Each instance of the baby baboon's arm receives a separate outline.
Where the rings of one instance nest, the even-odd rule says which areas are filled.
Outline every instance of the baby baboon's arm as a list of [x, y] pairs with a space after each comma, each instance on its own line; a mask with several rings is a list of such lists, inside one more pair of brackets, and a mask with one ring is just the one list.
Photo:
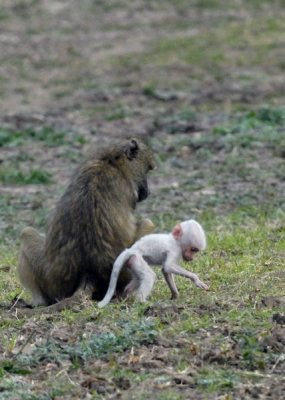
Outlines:
[[185, 269], [177, 264], [173, 264], [168, 262], [163, 265], [163, 273], [170, 274], [174, 274], [186, 277], [188, 278], [198, 287], [205, 290], [208, 290], [209, 288], [205, 283], [201, 281], [197, 275]]
[[175, 299], [178, 297], [179, 293], [175, 283], [173, 274], [166, 272], [162, 267], [162, 272], [164, 276], [165, 280], [168, 285], [171, 292], [171, 299]]

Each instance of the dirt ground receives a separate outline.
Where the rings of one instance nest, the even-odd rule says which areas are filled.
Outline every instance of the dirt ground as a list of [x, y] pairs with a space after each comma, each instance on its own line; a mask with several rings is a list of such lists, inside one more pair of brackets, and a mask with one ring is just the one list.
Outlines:
[[[47, 216], [65, 187], [73, 171], [92, 149], [109, 144], [120, 137], [141, 136], [148, 140], [156, 153], [158, 167], [150, 179], [151, 198], [138, 206], [138, 213], [153, 219], [161, 231], [168, 228], [173, 219], [180, 220], [188, 216], [190, 210], [208, 221], [209, 215], [221, 218], [242, 209], [249, 218], [253, 208], [279, 210], [284, 206], [285, 184], [284, 118], [277, 113], [268, 115], [266, 110], [280, 110], [285, 106], [284, 51], [285, 39], [283, 27], [285, 8], [281, 1], [248, 2], [235, 0], [226, 3], [216, 0], [203, 1], [83, 0], [2, 0], [0, 10], [0, 179], [0, 214], [1, 244], [16, 251], [20, 229], [31, 224], [44, 231]], [[75, 319], [67, 313], [63, 322], [60, 315], [28, 319], [16, 328], [3, 313], [2, 322], [9, 337], [20, 334], [20, 338], [9, 354], [5, 351], [4, 340], [0, 344], [2, 369], [13, 373], [12, 361], [20, 354], [22, 369], [15, 382], [21, 388], [33, 381], [31, 392], [8, 390], [0, 371], [0, 399], [77, 399], [105, 398], [204, 399], [282, 399], [285, 393], [284, 366], [285, 332], [282, 310], [284, 292], [273, 298], [263, 295], [263, 302], [256, 300], [256, 307], [268, 316], [270, 329], [244, 331], [223, 319], [228, 310], [227, 302], [217, 299], [211, 303], [181, 306], [160, 302], [135, 310], [146, 323], [144, 335], [137, 337], [135, 321], [130, 327], [124, 321], [117, 325], [122, 343], [129, 350], [107, 355], [96, 353], [99, 343], [91, 344], [97, 333], [113, 346], [122, 346], [106, 335], [110, 328], [88, 299], [84, 299]], [[152, 332], [151, 322], [154, 317], [163, 328], [176, 321], [182, 324], [186, 314], [198, 319], [211, 314], [216, 322], [209, 328], [200, 328], [190, 337], [181, 331], [177, 337]], [[274, 138], [269, 128], [262, 131], [258, 122], [275, 119]], [[36, 170], [41, 172], [40, 182], [22, 182], [29, 173]], [[72, 347], [79, 337], [90, 341], [89, 350]], [[246, 133], [250, 129], [259, 138], [253, 150], [250, 146]], [[242, 384], [227, 370], [227, 366], [242, 370]], [[268, 357], [264, 370], [259, 354], [267, 355], [272, 350], [275, 358]], [[35, 342], [39, 350], [29, 365], [26, 357], [33, 351]], [[235, 142], [235, 128], [241, 124], [241, 142]], [[61, 384], [70, 386], [70, 393], [61, 394]], [[284, 227], [283, 220], [271, 229], [281, 232]], [[237, 308], [243, 309], [243, 301], [255, 304], [255, 298], [238, 302]], [[205, 367], [213, 369], [202, 378], [199, 371]], [[281, 275], [285, 251], [278, 259]], [[49, 391], [55, 375], [59, 386]], [[134, 335], [134, 343], [124, 342], [128, 335]], [[128, 375], [118, 373], [117, 368], [128, 369]], [[213, 385], [212, 394], [200, 389]], [[215, 367], [224, 368], [220, 375], [215, 375]], [[32, 368], [32, 377], [23, 370]], [[43, 176], [52, 181], [46, 185]], [[241, 158], [240, 148], [246, 149]], [[89, 314], [82, 311], [89, 306]], [[88, 350], [96, 354], [92, 359]], [[265, 110], [253, 115], [256, 110]]]

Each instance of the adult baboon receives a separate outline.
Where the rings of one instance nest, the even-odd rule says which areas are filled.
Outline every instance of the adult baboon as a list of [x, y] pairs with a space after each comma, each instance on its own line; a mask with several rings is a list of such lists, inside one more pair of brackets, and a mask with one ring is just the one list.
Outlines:
[[[140, 237], [153, 231], [153, 223], [149, 220], [136, 221], [134, 211], [137, 203], [147, 198], [149, 193], [147, 181], [147, 174], [154, 166], [153, 154], [149, 147], [138, 139], [128, 139], [109, 149], [102, 151], [97, 158], [91, 157], [79, 167], [69, 184], [65, 192], [57, 204], [48, 224], [46, 240], [34, 228], [27, 227], [22, 231], [18, 270], [21, 283], [33, 294], [33, 305], [48, 305], [70, 296], [82, 285], [87, 285], [91, 287], [94, 299], [102, 299], [107, 290], [113, 263], [120, 252], [131, 245]], [[123, 289], [130, 280], [129, 271], [124, 271], [118, 285], [119, 291]]]

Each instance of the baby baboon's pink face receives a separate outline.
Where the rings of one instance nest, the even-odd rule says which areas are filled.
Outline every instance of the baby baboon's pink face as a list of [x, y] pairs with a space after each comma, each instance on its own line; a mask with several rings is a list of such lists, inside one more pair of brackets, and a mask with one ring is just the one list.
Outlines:
[[182, 251], [183, 260], [188, 261], [192, 261], [195, 255], [199, 250], [195, 247], [189, 246], [185, 248]]

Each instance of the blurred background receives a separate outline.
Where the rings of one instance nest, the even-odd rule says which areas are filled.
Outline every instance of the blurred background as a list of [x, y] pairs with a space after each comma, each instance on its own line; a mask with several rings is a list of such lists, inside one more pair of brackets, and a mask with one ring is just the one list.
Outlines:
[[145, 137], [156, 152], [158, 167], [150, 178], [152, 196], [139, 207], [139, 212], [154, 219], [161, 229], [168, 228], [168, 220], [199, 216], [206, 223], [210, 216], [232, 213], [238, 210], [248, 215], [281, 211], [284, 202], [285, 114], [284, 106], [285, 90], [285, 32], [284, 28], [285, 12], [284, 1], [246, 0], [167, 0], [161, 1], [129, 0], [0, 0], [0, 184], [0, 225], [2, 242], [18, 237], [19, 229], [30, 223], [44, 231], [47, 215], [62, 192], [73, 170], [92, 148], [108, 144], [117, 138], [136, 135]]

